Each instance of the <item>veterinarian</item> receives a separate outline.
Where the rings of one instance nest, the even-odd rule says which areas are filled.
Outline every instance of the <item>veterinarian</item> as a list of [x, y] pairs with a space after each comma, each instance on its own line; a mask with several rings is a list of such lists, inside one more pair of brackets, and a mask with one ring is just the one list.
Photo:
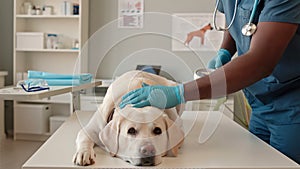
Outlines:
[[[150, 105], [162, 108], [169, 108], [188, 101], [202, 99], [208, 99], [212, 97], [212, 86], [221, 86], [220, 80], [222, 72], [225, 74], [227, 95], [242, 89], [252, 109], [249, 131], [300, 164], [300, 64], [300, 0], [241, 0], [236, 1], [232, 0], [220, 0], [217, 4], [217, 10], [225, 14], [227, 28], [216, 28], [224, 31], [224, 36], [221, 48], [215, 58], [209, 63], [209, 67], [217, 69], [208, 76], [183, 84], [174, 87], [160, 86], [147, 86], [128, 93], [123, 98], [120, 107], [124, 107], [127, 104], [133, 104], [134, 107], [141, 107]], [[155, 94], [156, 89], [162, 91], [167, 99], [165, 107], [160, 107], [160, 103], [163, 98], [160, 94]], [[230, 59], [237, 51], [238, 57], [234, 59]], [[221, 92], [217, 96], [221, 96], [226, 94]], [[198, 98], [194, 93], [199, 92]], [[244, 29], [247, 25], [249, 26], [246, 30]], [[251, 21], [251, 12], [253, 16]], [[256, 5], [252, 4], [256, 1]]]

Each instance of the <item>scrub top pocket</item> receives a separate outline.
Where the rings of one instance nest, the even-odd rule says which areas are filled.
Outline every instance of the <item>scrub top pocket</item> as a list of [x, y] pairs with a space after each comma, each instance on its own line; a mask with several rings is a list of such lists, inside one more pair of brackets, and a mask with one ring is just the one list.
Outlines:
[[[237, 31], [239, 39], [238, 41], [240, 49], [242, 50], [242, 53], [246, 53], [249, 49], [250, 45], [251, 37], [246, 36], [242, 35], [242, 27], [248, 23], [249, 22], [252, 10], [252, 6], [253, 4], [249, 5], [251, 6], [245, 5], [239, 6], [237, 12], [237, 17], [236, 19], [238, 20], [237, 29], [238, 29]], [[249, 8], [244, 8], [247, 7]]]
[[252, 10], [252, 8], [246, 8], [246, 10], [243, 6], [239, 6], [238, 9], [238, 17], [240, 21], [238, 21], [242, 24], [240, 25], [244, 25], [249, 22]]

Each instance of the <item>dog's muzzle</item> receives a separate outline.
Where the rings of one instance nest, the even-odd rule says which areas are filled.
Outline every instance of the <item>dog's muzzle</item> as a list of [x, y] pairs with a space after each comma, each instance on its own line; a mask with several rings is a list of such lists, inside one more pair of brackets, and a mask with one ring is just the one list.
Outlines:
[[154, 145], [150, 143], [147, 143], [143, 144], [140, 148], [139, 152], [142, 158], [141, 157], [141, 161], [140, 166], [151, 166], [155, 165], [155, 157], [156, 151]]

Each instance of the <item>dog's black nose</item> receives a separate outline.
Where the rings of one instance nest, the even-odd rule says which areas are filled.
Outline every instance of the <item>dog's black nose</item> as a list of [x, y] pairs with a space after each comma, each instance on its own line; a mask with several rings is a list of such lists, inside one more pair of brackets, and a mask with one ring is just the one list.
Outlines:
[[142, 158], [141, 159], [141, 164], [139, 165], [144, 166], [151, 166], [155, 165], [155, 157], [156, 151], [154, 145], [150, 143], [147, 143], [143, 144], [140, 148], [140, 153]]
[[146, 143], [140, 147], [140, 153], [142, 156], [143, 157], [148, 157], [155, 156], [156, 151], [155, 150], [155, 146], [154, 148], [153, 144], [149, 143]]

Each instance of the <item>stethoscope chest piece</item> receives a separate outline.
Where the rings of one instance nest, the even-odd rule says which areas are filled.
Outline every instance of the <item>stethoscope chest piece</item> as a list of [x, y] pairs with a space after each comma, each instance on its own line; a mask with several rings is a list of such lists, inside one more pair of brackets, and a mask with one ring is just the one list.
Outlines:
[[242, 34], [246, 36], [252, 36], [255, 32], [257, 28], [258, 27], [254, 24], [252, 23], [248, 23], [242, 27]]

